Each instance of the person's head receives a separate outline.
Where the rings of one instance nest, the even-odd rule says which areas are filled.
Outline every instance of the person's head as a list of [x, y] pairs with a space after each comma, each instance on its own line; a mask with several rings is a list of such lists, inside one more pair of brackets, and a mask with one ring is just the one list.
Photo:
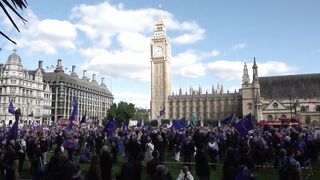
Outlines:
[[109, 152], [109, 149], [107, 145], [103, 145], [101, 149], [100, 148], [100, 153], [105, 153]]
[[238, 174], [242, 176], [247, 177], [251, 176], [250, 170], [246, 167], [248, 166], [242, 165], [240, 166], [239, 166], [238, 170]]
[[287, 152], [287, 156], [290, 157], [294, 157], [295, 153], [294, 149], [289, 149]]
[[227, 149], [226, 160], [228, 160], [232, 162], [236, 162], [237, 158], [236, 160], [236, 156], [234, 150], [231, 148], [229, 148]]
[[287, 152], [286, 150], [282, 148], [283, 149], [280, 149], [279, 153], [279, 157], [282, 158], [284, 158], [286, 156]]
[[156, 158], [158, 158], [159, 154], [160, 153], [156, 150], [155, 149], [152, 153], [152, 157], [155, 159]]
[[184, 174], [187, 174], [189, 170], [188, 166], [183, 166], [183, 169], [182, 170]]
[[162, 176], [166, 176], [164, 175], [168, 174], [168, 168], [164, 165], [161, 164], [157, 166], [156, 169], [156, 174], [161, 177]]

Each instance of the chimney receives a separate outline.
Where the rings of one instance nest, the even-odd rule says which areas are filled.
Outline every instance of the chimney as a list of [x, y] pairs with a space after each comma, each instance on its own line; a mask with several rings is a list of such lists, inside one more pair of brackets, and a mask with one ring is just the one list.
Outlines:
[[62, 61], [63, 60], [59, 59], [58, 58], [56, 68], [54, 72], [64, 72], [63, 69], [62, 65]]
[[43, 62], [44, 61], [40, 60], [38, 62], [38, 69], [43, 69]]
[[57, 61], [57, 68], [62, 68], [62, 61], [63, 60], [59, 59]]
[[74, 65], [72, 65], [71, 76], [75, 77], [79, 77], [78, 76], [76, 72], [76, 66]]
[[95, 72], [92, 76], [92, 81], [96, 81], [96, 75]]
[[72, 71], [70, 72], [75, 73], [76, 66], [74, 65], [72, 65]]
[[87, 79], [87, 70], [83, 70], [83, 75], [82, 79]]

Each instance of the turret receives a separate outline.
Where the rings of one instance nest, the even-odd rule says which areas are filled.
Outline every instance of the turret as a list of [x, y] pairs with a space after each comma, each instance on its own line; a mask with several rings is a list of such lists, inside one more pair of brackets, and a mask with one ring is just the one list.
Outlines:
[[245, 62], [244, 66], [242, 80], [242, 82], [244, 85], [248, 85], [250, 81], [250, 78], [248, 73], [248, 69], [246, 64]]
[[254, 59], [254, 63], [252, 68], [253, 70], [253, 81], [258, 81], [258, 67], [256, 63], [255, 56]]

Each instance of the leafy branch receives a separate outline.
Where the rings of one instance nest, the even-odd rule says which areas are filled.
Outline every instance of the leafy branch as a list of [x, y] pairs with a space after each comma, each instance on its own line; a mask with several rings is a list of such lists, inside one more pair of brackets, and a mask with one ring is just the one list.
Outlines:
[[[0, 2], [0, 6], [3, 12], [5, 13], [7, 17], [18, 32], [20, 32], [20, 31], [17, 25], [10, 14], [7, 9], [10, 9], [14, 14], [15, 15], [24, 23], [25, 23], [28, 21], [20, 15], [17, 11], [19, 9], [23, 10], [27, 8], [28, 5], [27, 0], [11, 0], [11, 2], [9, 2], [6, 0], [1, 0]], [[0, 30], [0, 34], [8, 40], [13, 43], [16, 44], [16, 42], [14, 41], [4, 33], [1, 31]]]

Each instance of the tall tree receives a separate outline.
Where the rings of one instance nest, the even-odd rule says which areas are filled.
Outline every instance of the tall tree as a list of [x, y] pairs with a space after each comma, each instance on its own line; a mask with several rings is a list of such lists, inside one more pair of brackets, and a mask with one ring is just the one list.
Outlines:
[[135, 106], [134, 104], [121, 101], [117, 104], [114, 103], [110, 108], [107, 113], [107, 120], [112, 120], [114, 117], [117, 121], [118, 122], [123, 122], [128, 123], [128, 121], [134, 117], [135, 113]]
[[[11, 2], [9, 2], [6, 0], [1, 0], [0, 2], [0, 6], [2, 10], [6, 15], [8, 19], [9, 19], [11, 23], [18, 32], [20, 32], [20, 31], [17, 25], [13, 19], [11, 15], [8, 11], [9, 8], [23, 23], [26, 23], [28, 21], [22, 17], [18, 12], [19, 9], [22, 10], [26, 9], [28, 5], [27, 0], [11, 0]], [[10, 38], [4, 33], [1, 31], [0, 30], [0, 34], [7, 39], [13, 43], [15, 44], [17, 43]]]

